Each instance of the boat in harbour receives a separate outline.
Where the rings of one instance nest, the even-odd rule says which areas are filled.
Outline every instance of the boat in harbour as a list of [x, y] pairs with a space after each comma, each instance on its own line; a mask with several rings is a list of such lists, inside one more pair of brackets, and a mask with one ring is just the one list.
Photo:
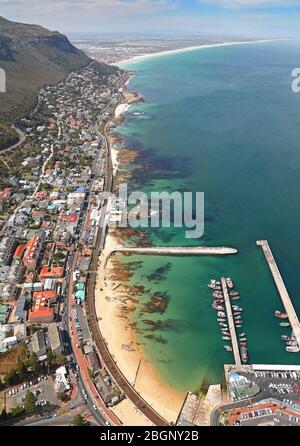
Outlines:
[[275, 316], [282, 319], [288, 319], [288, 315], [285, 313], [283, 313], [279, 311], [275, 311]]
[[227, 352], [232, 352], [233, 350], [231, 346], [227, 345], [224, 346], [224, 347]]
[[234, 287], [233, 280], [232, 282], [231, 278], [226, 278], [226, 282], [227, 286], [229, 289], [233, 289]]
[[290, 327], [290, 323], [288, 322], [281, 322], [279, 325], [282, 327]]

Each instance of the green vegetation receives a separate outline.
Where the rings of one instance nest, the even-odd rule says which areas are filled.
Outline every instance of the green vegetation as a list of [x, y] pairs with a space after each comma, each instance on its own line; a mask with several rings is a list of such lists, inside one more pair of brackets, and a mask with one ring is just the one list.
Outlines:
[[[7, 93], [1, 95], [0, 126], [0, 150], [12, 144], [16, 138], [15, 134], [11, 133], [10, 128], [11, 123], [27, 114], [35, 105], [37, 91], [46, 84], [56, 84], [64, 78], [72, 71], [82, 68], [92, 61], [89, 57], [71, 44], [65, 36], [57, 32], [50, 31], [40, 26], [12, 22], [0, 16], [0, 57], [1, 67], [6, 71], [7, 79]], [[97, 62], [99, 73], [103, 75], [110, 75], [117, 69]]]
[[86, 426], [87, 424], [83, 417], [79, 414], [75, 416], [71, 424], [73, 426]]
[[35, 409], [35, 404], [37, 400], [37, 399], [32, 392], [28, 391], [27, 390], [24, 401], [24, 406], [26, 414], [28, 414], [32, 413]]

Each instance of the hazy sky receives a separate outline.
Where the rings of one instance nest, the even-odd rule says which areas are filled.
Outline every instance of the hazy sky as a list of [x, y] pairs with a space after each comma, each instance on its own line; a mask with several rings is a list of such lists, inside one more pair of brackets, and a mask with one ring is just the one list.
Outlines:
[[0, 15], [12, 20], [34, 23], [38, 23], [52, 29], [67, 33], [77, 32], [104, 33], [154, 32], [159, 33], [163, 31], [168, 32], [181, 33], [186, 32], [204, 35], [228, 35], [245, 36], [300, 37], [300, 0], [0, 0]]

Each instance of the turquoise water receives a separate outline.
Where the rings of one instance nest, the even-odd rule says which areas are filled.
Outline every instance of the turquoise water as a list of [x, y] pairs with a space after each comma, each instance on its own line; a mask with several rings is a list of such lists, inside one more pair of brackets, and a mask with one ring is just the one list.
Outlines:
[[[184, 230], [173, 229], [157, 229], [150, 232], [151, 240], [158, 245], [187, 245], [192, 244], [224, 245], [236, 247], [239, 251], [238, 256], [223, 258], [181, 258], [135, 257], [129, 260], [143, 261], [143, 267], [135, 271], [131, 282], [145, 286], [146, 292], [141, 298], [141, 306], [157, 291], [168, 293], [168, 307], [163, 315], [147, 315], [147, 319], [167, 322], [163, 328], [150, 333], [156, 339], [149, 339], [149, 328], [141, 320], [146, 318], [137, 309], [135, 317], [140, 329], [139, 338], [147, 355], [165, 380], [178, 390], [195, 390], [199, 388], [204, 377], [209, 376], [212, 382], [218, 382], [222, 376], [223, 363], [232, 361], [231, 354], [225, 352], [214, 312], [210, 306], [211, 298], [207, 283], [211, 277], [231, 276], [242, 296], [241, 304], [244, 308], [243, 331], [247, 331], [250, 363], [300, 363], [300, 354], [286, 353], [280, 336], [284, 331], [274, 317], [274, 311], [283, 307], [260, 249], [256, 247], [256, 239], [268, 239], [296, 308], [300, 315], [300, 287], [298, 269], [300, 265], [300, 204], [300, 96], [291, 91], [291, 70], [300, 65], [300, 43], [268, 43], [207, 49], [148, 60], [127, 67], [137, 72], [129, 87], [138, 91], [145, 97], [145, 103], [137, 104], [128, 112], [125, 122], [118, 130], [127, 140], [127, 145], [140, 153], [131, 183], [131, 189], [200, 191], [205, 193], [205, 233], [203, 238], [193, 242], [184, 238]], [[157, 283], [148, 280], [147, 276], [168, 263], [172, 264]]]

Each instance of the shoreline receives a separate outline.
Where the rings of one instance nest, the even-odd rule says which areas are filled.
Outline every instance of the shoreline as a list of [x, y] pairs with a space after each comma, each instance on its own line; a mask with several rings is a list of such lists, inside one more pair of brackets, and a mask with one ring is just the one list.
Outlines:
[[[130, 287], [127, 282], [127, 277], [122, 276], [122, 268], [116, 268], [117, 262], [113, 256], [104, 269], [103, 262], [107, 252], [116, 244], [125, 246], [124, 239], [118, 234], [113, 234], [110, 228], [107, 234], [103, 251], [99, 258], [97, 276], [95, 288], [95, 309], [100, 331], [112, 358], [122, 374], [135, 390], [155, 411], [169, 423], [175, 423], [183, 404], [186, 394], [175, 390], [161, 378], [146, 356], [136, 337], [135, 329], [130, 316], [133, 311], [134, 301]], [[144, 100], [140, 94], [127, 90], [129, 79], [120, 89], [123, 98], [116, 108], [114, 116], [109, 125], [107, 133], [110, 149], [114, 180], [117, 184], [120, 178], [128, 180], [130, 173], [124, 166], [128, 166], [135, 157], [134, 151], [126, 147], [123, 139], [116, 129], [125, 120], [125, 114], [132, 105]], [[118, 416], [124, 415], [127, 425], [146, 425], [151, 422], [135, 408], [130, 400], [122, 405], [128, 410], [119, 409]], [[119, 275], [118, 280], [113, 279], [115, 275]]]
[[200, 50], [205, 49], [221, 47], [227, 46], [242, 45], [250, 44], [267, 43], [278, 41], [283, 39], [265, 39], [267, 40], [246, 41], [226, 42], [214, 44], [207, 44], [188, 47], [178, 49], [170, 50], [163, 51], [155, 53], [149, 53], [142, 55], [134, 56], [126, 60], [123, 60], [113, 64], [118, 67], [123, 68], [124, 65], [137, 63], [143, 61], [154, 58], [182, 53]]
[[[95, 288], [96, 298], [96, 312], [101, 333], [116, 364], [128, 381], [143, 398], [164, 418], [170, 423], [175, 423], [185, 398], [185, 392], [178, 392], [162, 379], [145, 354], [141, 345], [138, 343], [132, 317], [137, 302], [139, 290], [134, 290], [127, 284], [126, 275], [122, 271], [116, 258], [112, 257], [108, 262], [104, 281], [98, 280]], [[109, 232], [105, 249], [109, 249], [117, 243], [115, 237]], [[100, 266], [98, 277], [103, 273]]]

